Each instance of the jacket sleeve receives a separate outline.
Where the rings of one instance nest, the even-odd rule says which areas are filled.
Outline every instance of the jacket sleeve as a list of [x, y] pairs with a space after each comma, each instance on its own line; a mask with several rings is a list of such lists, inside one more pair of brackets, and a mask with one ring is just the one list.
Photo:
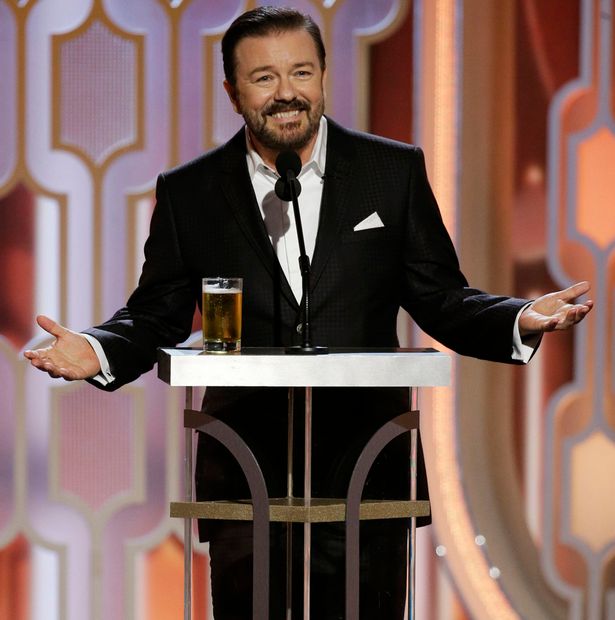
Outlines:
[[200, 290], [199, 280], [190, 274], [184, 262], [178, 241], [173, 206], [167, 191], [164, 175], [160, 175], [157, 182], [156, 203], [150, 226], [150, 233], [145, 246], [145, 261], [137, 288], [128, 300], [126, 306], [117, 311], [110, 319], [99, 325], [83, 331], [97, 339], [101, 344], [109, 361], [111, 371], [116, 379], [105, 387], [95, 383], [96, 387], [112, 391], [133, 380], [152, 368], [156, 361], [156, 351], [158, 347], [173, 346], [187, 338], [190, 334], [194, 310]]
[[423, 153], [416, 147], [413, 169], [410, 181], [409, 198], [404, 249], [404, 295], [402, 306], [425, 332], [444, 345], [458, 353], [489, 360], [514, 363], [512, 352], [513, 327], [518, 312], [529, 300], [488, 294], [475, 288], [471, 288], [461, 271], [453, 244], [445, 227], [435, 198], [428, 182]]

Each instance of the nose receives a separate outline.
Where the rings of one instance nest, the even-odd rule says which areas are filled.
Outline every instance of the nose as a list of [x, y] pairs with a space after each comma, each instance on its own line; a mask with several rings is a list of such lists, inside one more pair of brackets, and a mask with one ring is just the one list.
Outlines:
[[276, 100], [281, 101], [290, 101], [296, 98], [296, 92], [291, 80], [287, 77], [281, 77], [278, 83], [275, 95]]

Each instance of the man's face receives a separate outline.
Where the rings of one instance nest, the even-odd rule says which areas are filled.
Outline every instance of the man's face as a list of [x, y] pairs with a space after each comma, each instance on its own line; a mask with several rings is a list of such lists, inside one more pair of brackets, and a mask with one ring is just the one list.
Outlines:
[[316, 47], [309, 33], [303, 30], [295, 30], [259, 37], [248, 37], [240, 41], [235, 50], [236, 67], [235, 72], [235, 87], [225, 81], [225, 87], [236, 111], [244, 117], [256, 149], [263, 155], [275, 158], [275, 153], [288, 148], [303, 153], [312, 147], [324, 109], [324, 91], [323, 86], [325, 72], [321, 70]]

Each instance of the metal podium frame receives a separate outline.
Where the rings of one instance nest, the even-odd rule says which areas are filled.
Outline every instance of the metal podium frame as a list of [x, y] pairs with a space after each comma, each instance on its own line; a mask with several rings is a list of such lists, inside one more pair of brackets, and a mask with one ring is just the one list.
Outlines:
[[[346, 522], [346, 620], [359, 620], [359, 522], [364, 519], [411, 518], [408, 581], [409, 618], [414, 618], [415, 555], [416, 518], [430, 514], [429, 501], [416, 501], [416, 463], [417, 433], [419, 425], [418, 388], [449, 385], [451, 364], [450, 356], [432, 349], [332, 349], [328, 355], [289, 355], [281, 348], [247, 348], [238, 353], [222, 355], [205, 354], [198, 348], [159, 349], [158, 360], [158, 377], [170, 385], [185, 387], [184, 424], [185, 428], [184, 501], [171, 503], [171, 516], [184, 518], [184, 620], [191, 620], [192, 594], [192, 519], [205, 518], [252, 521], [254, 529], [253, 568], [253, 620], [268, 620], [269, 588], [269, 524], [273, 521], [304, 524], [304, 620], [309, 620], [310, 562], [310, 524], [318, 522]], [[294, 387], [305, 388], [305, 427], [304, 498], [295, 498], [292, 492], [293, 471], [289, 467], [287, 498], [269, 498], [260, 468], [248, 447], [234, 431], [220, 420], [193, 408], [193, 388], [205, 386], [289, 387], [291, 399]], [[311, 498], [311, 396], [313, 387], [405, 387], [410, 389], [411, 410], [389, 421], [378, 430], [364, 448], [355, 466], [345, 499]], [[219, 440], [234, 456], [246, 476], [252, 500], [200, 502], [193, 501], [193, 431], [204, 432]], [[410, 500], [361, 501], [363, 486], [371, 465], [379, 453], [392, 439], [405, 432], [411, 432], [411, 486]], [[292, 402], [289, 411], [289, 438], [292, 431]]]

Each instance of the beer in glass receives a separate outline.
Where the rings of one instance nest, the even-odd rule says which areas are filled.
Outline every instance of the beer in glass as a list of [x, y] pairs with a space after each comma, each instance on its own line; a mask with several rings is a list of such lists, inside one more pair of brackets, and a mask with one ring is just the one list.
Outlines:
[[242, 301], [242, 278], [209, 277], [202, 280], [202, 313], [203, 335], [203, 351], [211, 353], [224, 353], [241, 351]]

